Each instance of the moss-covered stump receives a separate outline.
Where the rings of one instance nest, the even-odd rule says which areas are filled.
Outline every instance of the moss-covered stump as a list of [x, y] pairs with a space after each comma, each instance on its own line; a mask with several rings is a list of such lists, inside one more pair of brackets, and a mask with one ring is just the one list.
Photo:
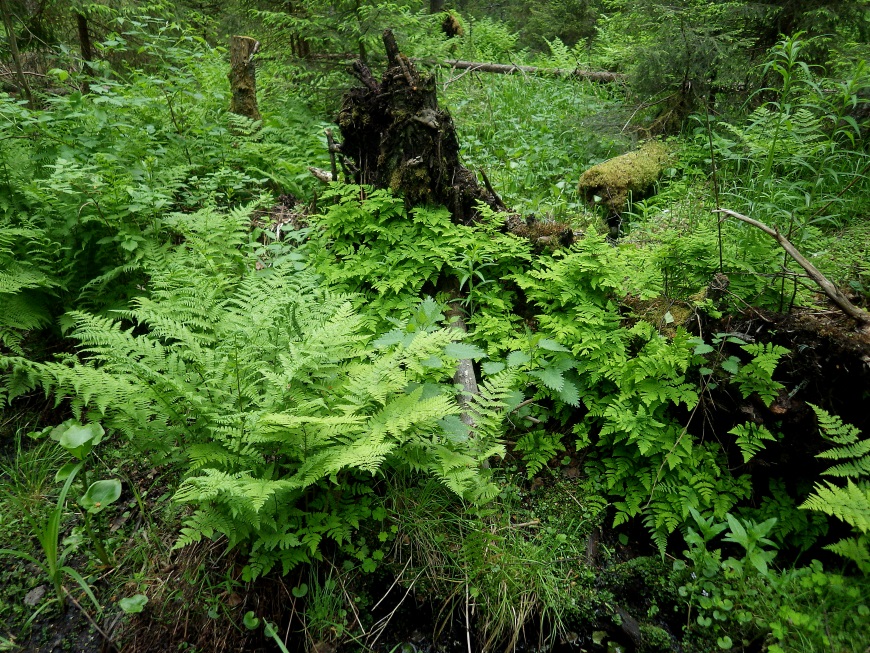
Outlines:
[[254, 56], [259, 50], [260, 43], [251, 37], [243, 36], [232, 36], [230, 43], [231, 67], [228, 77], [230, 81], [232, 97], [231, 101], [230, 112], [244, 116], [255, 121], [261, 118], [257, 105], [255, 66], [253, 60]]
[[637, 200], [648, 195], [669, 160], [668, 149], [659, 141], [648, 141], [639, 149], [613, 158], [590, 168], [581, 175], [577, 189], [587, 202], [606, 207], [608, 214], [607, 219], [612, 231], [619, 232], [620, 217], [630, 200]]
[[434, 76], [418, 71], [412, 62], [399, 51], [392, 33], [387, 29], [383, 37], [388, 59], [388, 66], [379, 83], [362, 61], [353, 62], [352, 72], [363, 85], [346, 92], [338, 118], [343, 141], [340, 147], [346, 174], [353, 181], [402, 192], [410, 206], [425, 204], [443, 204], [451, 211], [454, 221], [467, 224], [475, 220], [477, 202], [482, 201], [496, 210], [504, 207], [495, 195], [479, 185], [474, 174], [459, 163], [459, 145], [453, 121], [449, 113], [438, 106]]

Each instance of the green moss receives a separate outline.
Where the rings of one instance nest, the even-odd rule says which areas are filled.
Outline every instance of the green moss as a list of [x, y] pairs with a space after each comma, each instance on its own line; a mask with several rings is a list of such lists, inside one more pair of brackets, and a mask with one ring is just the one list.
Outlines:
[[673, 650], [672, 640], [670, 634], [665, 630], [659, 627], [649, 624], [641, 624], [640, 628], [643, 644], [641, 650], [650, 653], [668, 652]]
[[611, 159], [590, 168], [581, 175], [578, 186], [578, 190], [588, 202], [599, 203], [607, 207], [610, 214], [617, 215], [624, 210], [629, 198], [644, 195], [657, 180], [669, 158], [668, 149], [659, 141], [648, 141], [639, 149]]

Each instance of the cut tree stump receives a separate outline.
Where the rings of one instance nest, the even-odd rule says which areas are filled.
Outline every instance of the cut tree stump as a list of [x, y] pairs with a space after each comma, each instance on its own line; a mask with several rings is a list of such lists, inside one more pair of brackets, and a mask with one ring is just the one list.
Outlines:
[[256, 121], [261, 119], [257, 104], [254, 57], [259, 50], [260, 43], [251, 37], [243, 36], [232, 36], [230, 43], [230, 51], [231, 67], [228, 77], [230, 82], [232, 97], [231, 101], [230, 112], [241, 115]]

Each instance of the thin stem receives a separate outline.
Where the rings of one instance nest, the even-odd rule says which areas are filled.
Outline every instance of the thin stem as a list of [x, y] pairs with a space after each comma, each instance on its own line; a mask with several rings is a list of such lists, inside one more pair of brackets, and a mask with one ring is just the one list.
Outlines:
[[[719, 188], [715, 156], [715, 152], [712, 139], [712, 132], [710, 124], [709, 107], [705, 99], [705, 114], [709, 148], [710, 149], [712, 172], [712, 179], [715, 205], [717, 210], [721, 209], [719, 194]], [[717, 221], [719, 264], [719, 272], [723, 274], [723, 247], [722, 228], [721, 221]]]

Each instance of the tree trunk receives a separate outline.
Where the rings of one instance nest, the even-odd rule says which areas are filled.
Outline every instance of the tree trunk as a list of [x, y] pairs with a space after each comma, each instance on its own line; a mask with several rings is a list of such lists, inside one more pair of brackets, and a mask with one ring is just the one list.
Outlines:
[[8, 0], [0, 0], [0, 12], [2, 15], [7, 35], [15, 69], [19, 85], [19, 91], [24, 93], [28, 104], [28, 108], [34, 109], [35, 107], [31, 90], [27, 82], [25, 77], [12, 21], [12, 15], [9, 7]]
[[429, 10], [430, 14], [436, 14], [440, 13], [444, 10], [445, 0], [430, 0], [429, 6]]
[[253, 120], [260, 120], [261, 116], [258, 109], [256, 94], [255, 69], [253, 58], [259, 49], [259, 42], [250, 37], [242, 36], [232, 36], [230, 44], [231, 69], [228, 75], [230, 81], [232, 96], [230, 112], [247, 117]]
[[[90, 64], [93, 59], [93, 49], [90, 37], [87, 18], [82, 13], [76, 13], [76, 17], [78, 32], [80, 43], [80, 50], [83, 61], [83, 72], [88, 76], [93, 76], [93, 70]], [[86, 79], [83, 85], [85, 93], [89, 93], [90, 89], [88, 81]]]

